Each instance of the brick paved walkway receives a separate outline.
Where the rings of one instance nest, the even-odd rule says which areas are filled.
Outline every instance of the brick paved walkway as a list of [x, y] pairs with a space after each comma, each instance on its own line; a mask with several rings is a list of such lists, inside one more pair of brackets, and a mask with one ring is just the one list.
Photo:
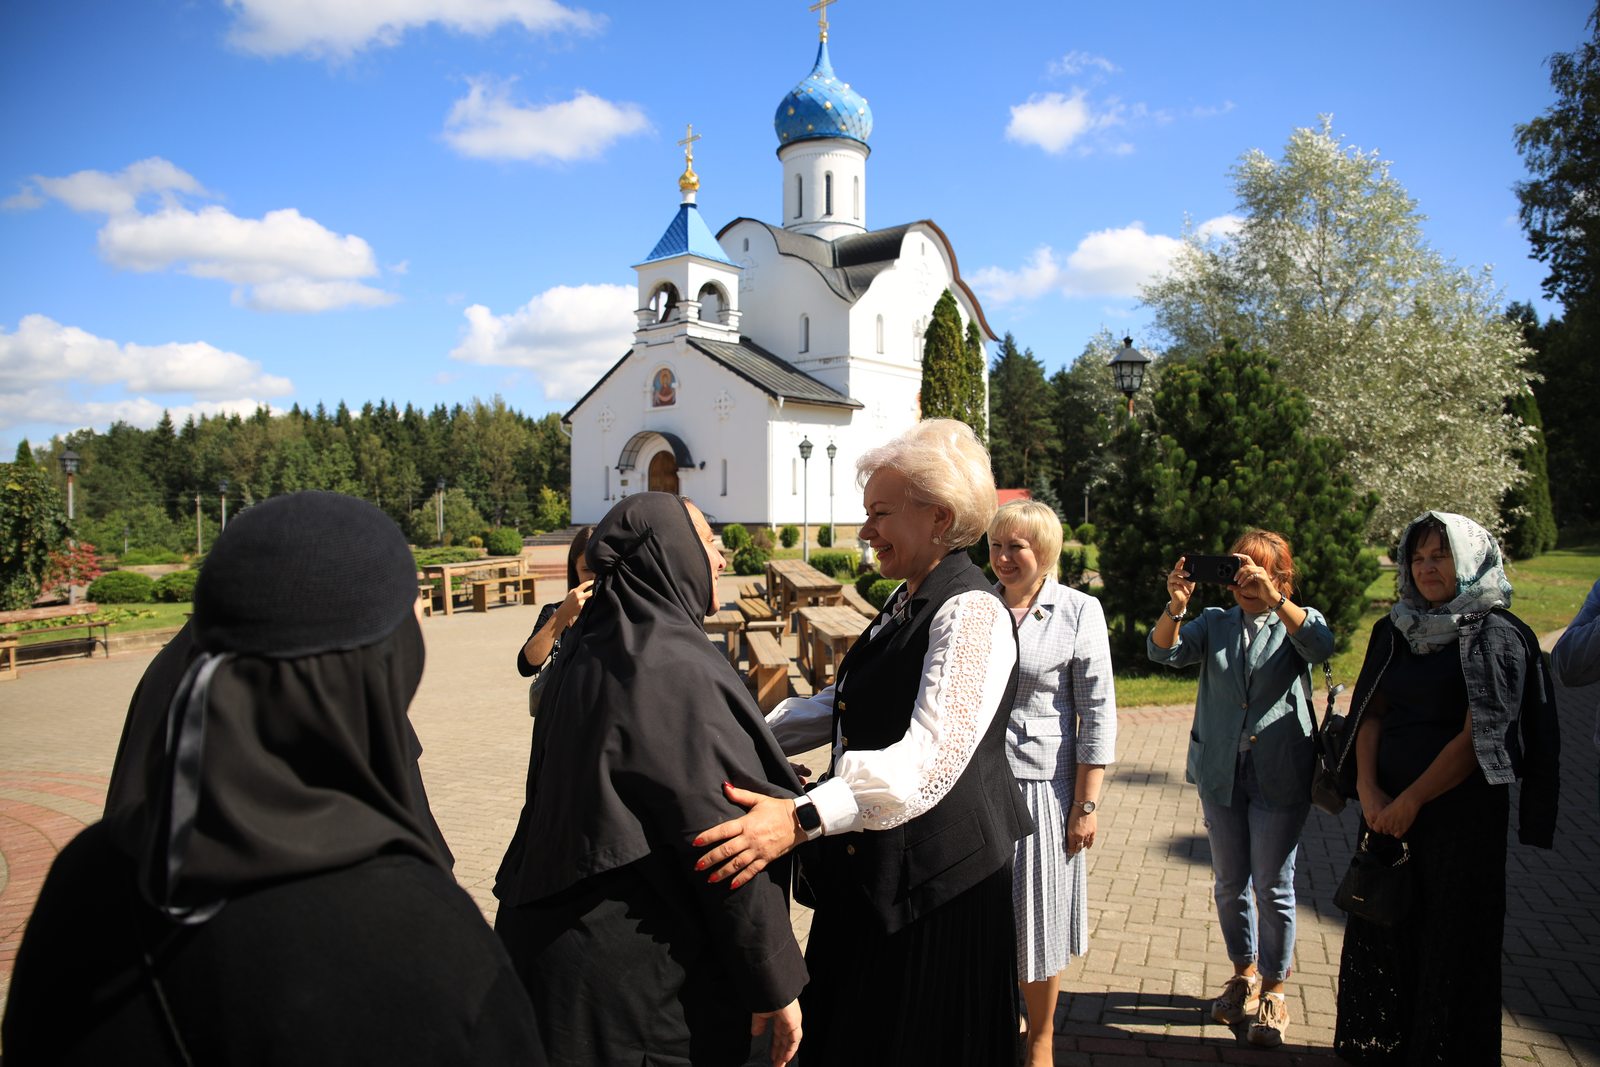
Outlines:
[[[1289, 1046], [1275, 1053], [1252, 1049], [1209, 1019], [1203, 1007], [1229, 973], [1210, 900], [1208, 850], [1194, 792], [1181, 781], [1189, 712], [1185, 709], [1133, 709], [1122, 714], [1120, 761], [1109, 776], [1090, 876], [1091, 949], [1068, 968], [1058, 1015], [1057, 1063], [1118, 1067], [1201, 1062], [1255, 1064], [1328, 1063], [1342, 917], [1329, 901], [1349, 854], [1354, 811], [1335, 819], [1313, 811], [1300, 858], [1298, 943]], [[1564, 693], [1563, 806], [1555, 853], [1511, 846], [1505, 966], [1503, 1054], [1507, 1063], [1600, 1063], [1600, 819], [1596, 810], [1596, 752], [1590, 740], [1599, 693]], [[99, 813], [128, 698], [152, 654], [146, 652], [25, 669], [17, 681], [0, 683], [0, 1004], [4, 996], [21, 930], [50, 859], [63, 842]], [[534, 610], [518, 607], [425, 620], [429, 664], [412, 714], [425, 748], [423, 769], [436, 815], [455, 853], [457, 877], [492, 919], [492, 877], [521, 805], [529, 734], [525, 683], [515, 674], [511, 657], [536, 618]], [[809, 914], [799, 912], [796, 931], [804, 936]]]

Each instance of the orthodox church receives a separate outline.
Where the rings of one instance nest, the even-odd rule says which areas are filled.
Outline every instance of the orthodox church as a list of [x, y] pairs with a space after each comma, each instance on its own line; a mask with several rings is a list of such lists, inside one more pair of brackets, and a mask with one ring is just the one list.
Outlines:
[[951, 289], [965, 325], [975, 318], [987, 340], [995, 340], [976, 298], [961, 278], [949, 238], [929, 219], [873, 230], [867, 227], [867, 165], [874, 119], [866, 99], [833, 71], [824, 7], [814, 68], [778, 104], [774, 122], [780, 164], [782, 212], [778, 224], [738, 216], [714, 235], [698, 210], [692, 129], [686, 139], [678, 212], [644, 260], [635, 265], [639, 300], [633, 346], [563, 417], [571, 438], [571, 511], [573, 523], [594, 523], [622, 496], [652, 489], [693, 497], [714, 522], [767, 525], [827, 523], [832, 512], [843, 525], [856, 525], [862, 517], [854, 473], [857, 456], [909, 427], [918, 419], [923, 335], [940, 294]]

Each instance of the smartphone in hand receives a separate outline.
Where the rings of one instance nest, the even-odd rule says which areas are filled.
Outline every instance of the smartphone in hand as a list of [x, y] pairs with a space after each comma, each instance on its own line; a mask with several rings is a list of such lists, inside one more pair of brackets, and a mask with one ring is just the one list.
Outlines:
[[1241, 566], [1239, 558], [1233, 555], [1208, 555], [1191, 553], [1185, 555], [1185, 577], [1192, 581], [1224, 585], [1232, 585]]

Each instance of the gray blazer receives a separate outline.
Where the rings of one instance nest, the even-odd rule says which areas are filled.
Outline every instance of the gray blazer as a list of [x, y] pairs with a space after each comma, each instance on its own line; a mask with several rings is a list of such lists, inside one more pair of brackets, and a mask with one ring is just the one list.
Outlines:
[[1106, 624], [1099, 600], [1047, 578], [1030, 610], [1017, 628], [1019, 647], [1019, 682], [1008, 725], [1008, 757], [1014, 776], [1021, 779], [1072, 781], [1078, 763], [1099, 765], [1113, 763], [1116, 732], [1116, 703]]

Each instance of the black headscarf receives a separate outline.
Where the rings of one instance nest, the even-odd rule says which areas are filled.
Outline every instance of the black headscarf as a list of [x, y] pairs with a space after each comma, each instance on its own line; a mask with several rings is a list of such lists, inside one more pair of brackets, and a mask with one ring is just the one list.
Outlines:
[[410, 853], [448, 869], [452, 859], [428, 807], [417, 760], [422, 749], [406, 713], [423, 673], [424, 647], [414, 613], [414, 564], [398, 527], [372, 504], [331, 493], [299, 493], [264, 501], [230, 523], [201, 570], [192, 622], [152, 663], [134, 698], [112, 776], [104, 822], [118, 848], [138, 863], [140, 889], [149, 903], [181, 922], [204, 922], [231, 896], [258, 886], [344, 867], [386, 852]]
[[667, 493], [643, 493], [624, 498], [597, 526], [585, 553], [596, 578], [594, 593], [563, 642], [535, 729], [525, 807], [497, 877], [495, 893], [511, 907], [543, 899], [591, 876], [621, 867], [661, 848], [682, 854], [687, 873], [696, 833], [743, 812], [722, 793], [723, 781], [771, 795], [795, 795], [799, 784], [745, 686], [722, 654], [708, 642], [702, 623], [715, 588], [709, 562], [682, 501]]

